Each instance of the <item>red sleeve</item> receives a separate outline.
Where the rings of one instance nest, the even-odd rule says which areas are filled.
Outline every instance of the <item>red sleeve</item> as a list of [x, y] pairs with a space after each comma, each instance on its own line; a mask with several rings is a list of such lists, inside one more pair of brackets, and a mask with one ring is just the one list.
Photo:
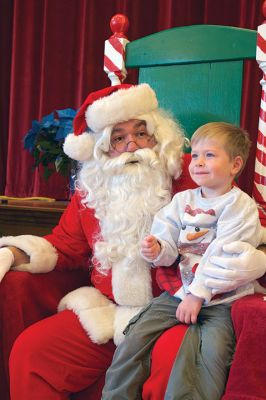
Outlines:
[[56, 269], [61, 270], [70, 270], [79, 268], [86, 269], [90, 266], [91, 262], [90, 263], [92, 252], [93, 238], [98, 230], [98, 224], [96, 219], [95, 219], [93, 211], [85, 207], [81, 204], [79, 194], [74, 194], [69, 205], [63, 214], [57, 226], [53, 229], [53, 233], [44, 237], [57, 249], [58, 255], [58, 259]]

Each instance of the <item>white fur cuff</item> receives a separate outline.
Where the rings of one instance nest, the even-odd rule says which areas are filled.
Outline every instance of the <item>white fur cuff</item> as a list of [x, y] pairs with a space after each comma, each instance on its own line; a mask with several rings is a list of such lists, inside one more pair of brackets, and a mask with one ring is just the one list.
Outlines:
[[13, 268], [14, 270], [23, 271], [27, 271], [33, 273], [44, 273], [49, 272], [53, 270], [56, 264], [58, 256], [55, 248], [45, 239], [41, 237], [29, 235], [22, 235], [18, 236], [8, 236], [0, 238], [0, 247], [9, 246], [13, 246], [25, 252], [30, 258], [30, 263], [20, 265]]
[[88, 335], [94, 343], [103, 344], [113, 338], [114, 332], [114, 321], [116, 305], [108, 299], [97, 289], [93, 287], [82, 287], [67, 294], [60, 302], [58, 306], [58, 311], [62, 311], [66, 309], [72, 310], [77, 315], [82, 326]]
[[93, 287], [82, 287], [67, 294], [60, 302], [58, 306], [58, 312], [62, 311], [66, 309], [71, 310], [77, 315], [82, 326], [87, 334], [94, 343], [101, 344], [107, 343], [111, 339], [113, 339], [116, 345], [120, 344], [124, 338], [123, 332], [131, 318], [132, 318], [140, 311], [142, 307], [118, 306], [108, 299], [97, 289]]

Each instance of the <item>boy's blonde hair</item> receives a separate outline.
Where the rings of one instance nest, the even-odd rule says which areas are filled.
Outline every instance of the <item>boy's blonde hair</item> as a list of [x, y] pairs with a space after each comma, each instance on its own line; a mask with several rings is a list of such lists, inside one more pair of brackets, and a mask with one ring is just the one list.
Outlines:
[[200, 126], [194, 133], [191, 138], [191, 145], [198, 143], [200, 141], [205, 140], [218, 139], [223, 141], [224, 148], [228, 155], [231, 161], [232, 160], [239, 155], [243, 161], [243, 166], [237, 175], [238, 177], [244, 168], [249, 155], [249, 151], [251, 146], [251, 141], [248, 132], [241, 128], [235, 125], [229, 123], [223, 122], [213, 122]]

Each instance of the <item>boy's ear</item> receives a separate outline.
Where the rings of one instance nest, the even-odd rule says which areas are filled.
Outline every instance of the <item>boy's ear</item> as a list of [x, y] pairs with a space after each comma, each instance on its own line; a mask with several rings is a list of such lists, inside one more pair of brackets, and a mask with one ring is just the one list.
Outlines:
[[233, 162], [232, 173], [234, 175], [238, 174], [239, 172], [243, 166], [243, 160], [241, 156], [236, 156]]

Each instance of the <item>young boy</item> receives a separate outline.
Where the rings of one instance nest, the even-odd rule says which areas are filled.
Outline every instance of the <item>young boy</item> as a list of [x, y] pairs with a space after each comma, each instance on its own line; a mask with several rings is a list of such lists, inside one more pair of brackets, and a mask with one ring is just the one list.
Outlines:
[[[182, 381], [176, 383], [169, 398], [176, 399], [192, 398], [217, 400], [221, 398], [226, 380], [226, 372], [233, 353], [234, 337], [230, 314], [230, 305], [233, 300], [254, 292], [254, 283], [240, 287], [232, 292], [216, 295], [205, 285], [202, 273], [202, 265], [207, 263], [212, 268], [212, 256], [223, 255], [223, 245], [235, 240], [247, 241], [256, 247], [261, 243], [263, 231], [260, 224], [256, 204], [249, 196], [233, 185], [234, 180], [244, 168], [250, 147], [250, 141], [246, 132], [236, 126], [226, 123], [209, 123], [199, 128], [191, 138], [191, 160], [189, 171], [192, 178], [199, 187], [176, 194], [169, 205], [162, 208], [155, 217], [150, 234], [142, 241], [141, 250], [143, 257], [155, 266], [171, 266], [178, 257], [178, 268], [173, 276], [173, 268], [159, 268], [157, 276], [161, 287], [166, 290], [162, 295], [152, 301], [150, 305], [131, 321], [125, 331], [126, 335], [125, 340], [116, 352], [111, 366], [106, 376], [106, 382], [102, 399], [123, 399], [128, 400], [141, 399], [142, 385], [149, 374], [150, 355], [153, 345], [162, 332], [179, 322], [197, 324], [199, 337], [203, 328], [211, 340], [217, 340], [220, 347], [220, 358], [208, 366], [201, 357], [199, 342], [193, 342], [191, 353], [182, 358], [177, 357], [174, 368], [184, 368], [189, 364], [189, 373], [185, 372]], [[208, 380], [211, 368], [215, 374], [217, 369], [222, 369], [215, 388], [208, 388]], [[214, 327], [220, 327], [222, 334], [214, 339], [211, 334]]]

